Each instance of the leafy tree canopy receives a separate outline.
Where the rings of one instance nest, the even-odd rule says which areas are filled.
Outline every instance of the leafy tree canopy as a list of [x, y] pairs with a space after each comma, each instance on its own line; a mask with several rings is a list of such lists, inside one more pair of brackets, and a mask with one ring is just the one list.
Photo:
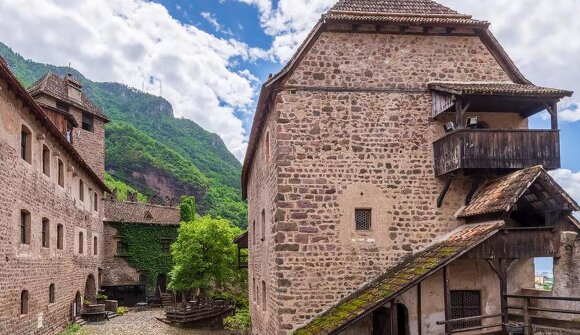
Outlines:
[[181, 223], [176, 241], [172, 246], [172, 256], [174, 265], [169, 275], [170, 279], [169, 288], [175, 291], [194, 291], [199, 289], [207, 297], [212, 289], [224, 287], [235, 280], [237, 268], [237, 247], [233, 242], [234, 238], [241, 233], [240, 229], [224, 219], [215, 219], [210, 216], [202, 216], [196, 215], [193, 220]]

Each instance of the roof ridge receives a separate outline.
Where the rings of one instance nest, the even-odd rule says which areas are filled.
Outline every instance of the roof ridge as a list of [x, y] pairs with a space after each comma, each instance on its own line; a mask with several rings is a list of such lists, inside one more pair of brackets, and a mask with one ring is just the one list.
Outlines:
[[435, 1], [431, 0], [340, 0], [329, 10], [336, 12], [360, 13], [368, 15], [369, 13], [394, 14], [433, 15], [435, 14], [459, 16], [463, 15], [454, 10]]

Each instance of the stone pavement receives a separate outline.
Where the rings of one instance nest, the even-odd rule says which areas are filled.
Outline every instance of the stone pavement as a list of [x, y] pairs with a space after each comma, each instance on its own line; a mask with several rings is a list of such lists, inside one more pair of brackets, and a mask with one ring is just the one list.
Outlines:
[[163, 313], [161, 309], [136, 312], [132, 311], [122, 316], [117, 317], [105, 322], [94, 323], [83, 326], [79, 335], [230, 335], [236, 333], [231, 331], [220, 331], [198, 330], [175, 327], [168, 325], [156, 319], [155, 317], [162, 317]]

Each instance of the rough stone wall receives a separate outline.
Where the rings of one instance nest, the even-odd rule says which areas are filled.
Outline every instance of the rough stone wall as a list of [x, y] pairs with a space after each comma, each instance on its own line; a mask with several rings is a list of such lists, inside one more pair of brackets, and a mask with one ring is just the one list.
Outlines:
[[110, 224], [105, 223], [104, 228], [103, 262], [103, 267], [102, 286], [134, 285], [139, 284], [139, 280], [140, 272], [128, 264], [128, 262], [122, 257], [116, 255], [116, 244], [118, 240], [117, 230]]
[[93, 132], [82, 129], [82, 111], [71, 105], [70, 111], [79, 126], [73, 129], [73, 146], [92, 169], [101, 179], [104, 179], [105, 149], [105, 136], [104, 121], [98, 117], [94, 117]]
[[[103, 198], [103, 190], [96, 186], [29, 112], [7, 87], [5, 82], [0, 79], [0, 183], [1, 187], [0, 198], [0, 251], [3, 256], [0, 266], [0, 334], [55, 334], [66, 324], [71, 315], [71, 305], [77, 291], [84, 295], [86, 280], [91, 273], [97, 282], [102, 249], [98, 246], [97, 255], [93, 254], [93, 236], [99, 236], [97, 243], [102, 244], [102, 207], [97, 211], [92, 210], [90, 201], [82, 203], [78, 199], [78, 193], [73, 191], [73, 185], [78, 183], [78, 177], [84, 178], [86, 186], [98, 192], [99, 198]], [[31, 165], [20, 158], [20, 130], [23, 123], [32, 131], [32, 160]], [[20, 212], [23, 208], [31, 213], [31, 245], [20, 244]], [[41, 168], [42, 144], [46, 144], [51, 150], [51, 177], [44, 175]], [[50, 223], [50, 248], [41, 248], [41, 218], [48, 218]], [[57, 157], [64, 162], [66, 172], [64, 189], [57, 184]], [[23, 290], [29, 290], [29, 311], [27, 315], [20, 315], [20, 297]], [[79, 255], [75, 248], [78, 228], [86, 231], [84, 253]], [[64, 226], [64, 250], [57, 249], [57, 223]], [[48, 303], [48, 292], [50, 283], [55, 283], [55, 303]]]
[[[249, 284], [250, 310], [252, 317], [252, 334], [274, 334], [278, 326], [278, 310], [274, 301], [275, 292], [278, 282], [273, 272], [274, 260], [272, 256], [274, 249], [274, 240], [282, 242], [275, 237], [272, 229], [276, 215], [274, 203], [278, 190], [276, 182], [276, 158], [279, 154], [276, 144], [278, 134], [275, 115], [270, 115], [267, 120], [264, 134], [259, 143], [259, 148], [254, 159], [254, 166], [249, 177], [248, 198], [248, 237], [250, 258], [248, 266], [249, 274], [248, 278]], [[265, 152], [266, 132], [270, 137], [270, 160], [267, 162]], [[266, 311], [263, 306], [263, 297], [262, 280], [266, 285]], [[262, 242], [262, 211], [264, 211], [265, 225], [265, 236]]]
[[[453, 215], [462, 205], [469, 186], [466, 179], [456, 176], [441, 209], [436, 208], [436, 200], [445, 182], [434, 177], [432, 142], [442, 134], [441, 123], [431, 121], [431, 95], [426, 90], [426, 83], [433, 80], [509, 80], [506, 75], [477, 37], [448, 37], [409, 35], [323, 33], [286, 82], [294, 88], [280, 92], [270, 118], [276, 117], [276, 177], [271, 176], [272, 167], [263, 165], [261, 160], [254, 161], [249, 186], [250, 211], [249, 222], [258, 217], [258, 203], [275, 210], [274, 221], [268, 232], [268, 254], [251, 251], [250, 283], [253, 275], [267, 266], [269, 270], [266, 274], [272, 295], [268, 297], [268, 309], [266, 313], [253, 308], [252, 315], [260, 334], [284, 334], [304, 323], [397, 262], [406, 254], [418, 249], [459, 224]], [[363, 233], [355, 232], [353, 222], [354, 208], [372, 208], [372, 231]], [[271, 194], [273, 180], [277, 183], [277, 194]], [[519, 122], [519, 116], [512, 116], [514, 125]]]

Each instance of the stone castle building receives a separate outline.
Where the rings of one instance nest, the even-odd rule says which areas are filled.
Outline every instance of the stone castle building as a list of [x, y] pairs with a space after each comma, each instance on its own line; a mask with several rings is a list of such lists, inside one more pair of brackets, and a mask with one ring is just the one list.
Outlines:
[[[242, 173], [243, 196], [248, 199], [250, 309], [254, 334], [441, 334], [470, 328], [474, 334], [507, 332], [501, 325], [519, 319], [528, 298], [507, 296], [532, 294], [522, 288], [534, 288], [534, 257], [554, 257], [556, 280], [554, 291], [533, 295], [580, 296], [572, 260], [580, 248], [576, 239], [580, 225], [570, 214], [580, 208], [545, 171], [560, 167], [557, 102], [573, 92], [534, 86], [519, 71], [488, 29], [489, 23], [477, 20], [429, 0], [341, 0], [318, 22], [289, 63], [262, 86]], [[528, 117], [545, 110], [551, 114], [552, 124], [549, 130], [528, 130]], [[546, 313], [547, 318], [565, 321], [573, 319], [565, 313]], [[532, 300], [541, 307], [551, 304], [547, 300]]]
[[[115, 221], [179, 224], [178, 209], [149, 205], [103, 201], [108, 190], [104, 182], [104, 125], [108, 120], [104, 113], [86, 98], [82, 91], [82, 84], [70, 76], [60, 77], [52, 72], [43, 77], [27, 91], [12, 74], [4, 60], [0, 58], [0, 212], [0, 249], [3, 257], [0, 266], [0, 334], [55, 334], [81, 314], [84, 300], [94, 301], [98, 288], [105, 279], [109, 285], [118, 285], [114, 278], [124, 273], [131, 273], [133, 277], [125, 278], [122, 284], [140, 285], [138, 271], [127, 264], [115, 269], [110, 257], [114, 232], [103, 220], [116, 212]], [[144, 220], [132, 220], [128, 212], [116, 211], [124, 207], [133, 207], [133, 213], [150, 213]]]

